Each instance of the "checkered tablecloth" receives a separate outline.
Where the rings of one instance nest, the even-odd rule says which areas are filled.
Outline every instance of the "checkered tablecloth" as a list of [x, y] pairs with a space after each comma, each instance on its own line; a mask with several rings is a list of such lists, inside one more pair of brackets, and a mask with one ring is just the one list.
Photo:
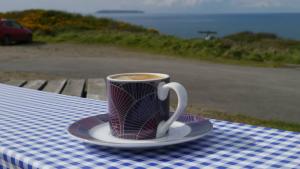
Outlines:
[[0, 84], [0, 168], [38, 168], [42, 169], [53, 168], [66, 168], [71, 169], [82, 168], [86, 169], [93, 168], [123, 168], [121, 169], [132, 168], [140, 169], [147, 168], [163, 168], [167, 169], [180, 168], [188, 168], [192, 169], [201, 168], [257, 168], [261, 169], [270, 168], [281, 168], [286, 169], [291, 168], [300, 169], [300, 134], [295, 132], [283, 131], [279, 130], [217, 120], [212, 120], [214, 127], [213, 132], [205, 137], [196, 141], [185, 144], [151, 150], [136, 151], [120, 150], [89, 145], [75, 140], [68, 135], [66, 131], [68, 126], [79, 119], [95, 115], [102, 113], [106, 113], [106, 102], [102, 102], [74, 97], [48, 93], [4, 85]]

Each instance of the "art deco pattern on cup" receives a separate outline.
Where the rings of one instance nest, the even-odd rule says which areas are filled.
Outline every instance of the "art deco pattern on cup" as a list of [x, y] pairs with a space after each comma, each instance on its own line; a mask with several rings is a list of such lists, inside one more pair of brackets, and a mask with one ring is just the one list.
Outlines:
[[107, 82], [108, 98], [108, 105], [111, 131], [113, 135], [120, 138], [131, 139], [152, 139], [156, 137], [157, 127], [162, 120], [168, 120], [169, 116], [169, 97], [165, 100], [158, 99], [158, 95], [157, 88], [161, 82], [169, 83], [169, 77], [168, 79], [140, 82], [119, 82], [109, 81]]

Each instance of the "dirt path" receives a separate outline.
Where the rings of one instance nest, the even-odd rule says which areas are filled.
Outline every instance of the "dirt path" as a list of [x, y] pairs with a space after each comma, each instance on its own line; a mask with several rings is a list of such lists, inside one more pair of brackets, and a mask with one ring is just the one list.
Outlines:
[[83, 78], [92, 77], [104, 77], [109, 74], [124, 72], [159, 72], [171, 74], [174, 81], [184, 84], [189, 91], [191, 105], [207, 109], [239, 113], [266, 119], [275, 119], [300, 123], [300, 69], [287, 69], [257, 68], [215, 64], [171, 58], [164, 56], [154, 55], [136, 52], [132, 52], [112, 47], [104, 47], [93, 45], [53, 44], [48, 45], [39, 45], [4, 47], [0, 47], [0, 72], [6, 71], [11, 72], [34, 72], [51, 75]]

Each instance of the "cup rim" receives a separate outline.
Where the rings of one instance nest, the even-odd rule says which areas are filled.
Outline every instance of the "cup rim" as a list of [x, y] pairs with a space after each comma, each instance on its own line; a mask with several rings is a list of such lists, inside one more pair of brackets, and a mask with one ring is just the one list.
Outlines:
[[[107, 76], [107, 80], [109, 81], [116, 82], [146, 82], [155, 81], [159, 81], [170, 78], [170, 76], [168, 74], [158, 73], [141, 72], [139, 73], [126, 73], [114, 74]], [[135, 74], [147, 74], [159, 76], [162, 78], [153, 79], [141, 80], [127, 80], [117, 79], [113, 79], [113, 77], [117, 76], [128, 75], [132, 75]]]

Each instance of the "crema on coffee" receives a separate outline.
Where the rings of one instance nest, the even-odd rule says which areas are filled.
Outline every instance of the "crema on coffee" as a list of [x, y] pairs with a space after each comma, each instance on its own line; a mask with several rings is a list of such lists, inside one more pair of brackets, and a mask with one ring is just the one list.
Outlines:
[[162, 77], [158, 75], [152, 74], [123, 74], [125, 75], [120, 75], [113, 77], [113, 79], [120, 80], [150, 80], [161, 79]]

